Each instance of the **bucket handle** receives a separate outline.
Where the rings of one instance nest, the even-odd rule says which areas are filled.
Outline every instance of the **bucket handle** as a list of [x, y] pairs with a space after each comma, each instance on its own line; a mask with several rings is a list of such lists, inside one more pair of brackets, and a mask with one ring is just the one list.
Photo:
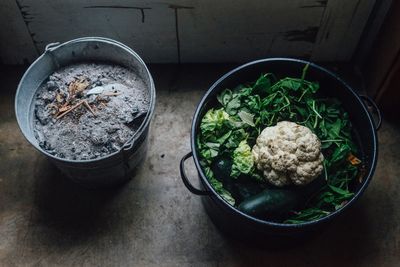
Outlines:
[[181, 159], [180, 164], [180, 172], [182, 180], [184, 184], [191, 193], [198, 195], [209, 195], [209, 192], [207, 191], [198, 189], [193, 186], [189, 181], [186, 175], [185, 170], [184, 164], [187, 159], [193, 156], [193, 154], [194, 153], [190, 152], [187, 154]]
[[54, 50], [54, 49], [60, 45], [60, 42], [53, 42], [55, 43], [50, 43], [46, 45], [45, 50], [46, 52]]
[[367, 102], [372, 110], [372, 111], [376, 116], [377, 117], [377, 121], [374, 120], [375, 128], [375, 129], [377, 132], [380, 128], [382, 124], [382, 117], [381, 112], [374, 101], [368, 96], [364, 95], [360, 95], [360, 96], [364, 102]]
[[129, 159], [130, 155], [130, 151], [132, 148], [134, 144], [134, 141], [132, 140], [123, 145], [121, 152], [122, 152], [122, 156], [123, 164], [125, 172], [125, 176], [127, 176], [129, 173], [130, 168]]
[[47, 53], [50, 57], [57, 69], [60, 68], [60, 64], [57, 58], [52, 52], [57, 48], [62, 45], [59, 43], [61, 42], [53, 42], [55, 43], [50, 43], [46, 45], [44, 54], [45, 53]]

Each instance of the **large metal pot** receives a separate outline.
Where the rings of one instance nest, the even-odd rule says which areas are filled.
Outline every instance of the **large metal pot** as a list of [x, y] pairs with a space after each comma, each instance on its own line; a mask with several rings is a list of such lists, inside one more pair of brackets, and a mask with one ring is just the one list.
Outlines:
[[[199, 103], [193, 118], [191, 134], [191, 152], [183, 157], [180, 167], [182, 179], [187, 188], [194, 194], [203, 196], [202, 200], [206, 211], [211, 219], [219, 229], [235, 237], [254, 240], [261, 239], [265, 241], [267, 237], [268, 243], [283, 244], [308, 237], [322, 226], [331, 221], [350, 207], [358, 200], [367, 187], [374, 173], [377, 160], [377, 130], [381, 123], [380, 113], [373, 101], [366, 97], [360, 97], [347, 83], [331, 72], [313, 63], [301, 60], [282, 58], [272, 58], [251, 62], [235, 69], [226, 74], [213, 84]], [[301, 224], [294, 225], [265, 221], [249, 216], [230, 205], [217, 194], [207, 179], [199, 162], [199, 156], [197, 149], [196, 140], [201, 120], [206, 111], [216, 104], [216, 95], [226, 88], [233, 88], [240, 84], [256, 80], [261, 73], [272, 72], [279, 78], [300, 76], [303, 68], [308, 63], [310, 64], [307, 75], [307, 79], [320, 82], [320, 93], [325, 96], [338, 98], [347, 110], [359, 140], [362, 156], [366, 169], [365, 175], [362, 182], [356, 189], [354, 197], [342, 208], [321, 219]], [[201, 189], [198, 189], [191, 185], [184, 171], [184, 163], [189, 157], [193, 157], [198, 173]], [[368, 102], [376, 111], [378, 115], [378, 121], [375, 125], [364, 101]]]
[[[155, 86], [151, 75], [144, 62], [132, 49], [121, 43], [110, 39], [98, 37], [86, 37], [69, 41], [61, 44], [57, 43], [49, 44], [42, 55], [30, 66], [23, 76], [18, 87], [15, 99], [15, 111], [18, 123], [23, 134], [34, 147], [49, 158], [66, 176], [81, 184], [92, 187], [103, 187], [122, 183], [131, 177], [133, 171], [144, 158], [147, 150], [147, 142], [150, 122], [154, 112], [155, 102]], [[55, 71], [62, 67], [77, 62], [107, 62], [120, 65], [135, 71], [143, 80], [147, 86], [150, 97], [150, 104], [149, 111], [138, 130], [125, 144], [120, 150], [101, 158], [90, 160], [71, 160], [55, 157], [40, 147], [34, 135], [33, 119], [34, 109], [33, 99], [39, 86]]]

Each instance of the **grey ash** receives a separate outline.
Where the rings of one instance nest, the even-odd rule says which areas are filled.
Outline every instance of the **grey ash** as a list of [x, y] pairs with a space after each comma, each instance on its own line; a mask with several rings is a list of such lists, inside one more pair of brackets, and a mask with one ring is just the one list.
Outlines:
[[148, 88], [142, 79], [132, 70], [116, 65], [101, 63], [79, 63], [62, 68], [51, 75], [49, 79], [42, 84], [36, 95], [34, 105], [34, 124], [35, 136], [42, 148], [54, 156], [71, 160], [88, 160], [102, 157], [119, 150], [133, 135], [141, 124], [149, 108], [150, 97]]

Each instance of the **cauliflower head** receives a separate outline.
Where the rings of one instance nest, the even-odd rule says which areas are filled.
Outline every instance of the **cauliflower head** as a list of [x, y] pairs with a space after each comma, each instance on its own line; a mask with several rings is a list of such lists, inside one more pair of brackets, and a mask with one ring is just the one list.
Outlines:
[[264, 179], [274, 185], [279, 187], [292, 184], [297, 185], [305, 185], [309, 183], [319, 176], [323, 170], [323, 162], [324, 158], [321, 152], [321, 143], [317, 136], [308, 128], [289, 121], [281, 121], [275, 126], [265, 128], [257, 138], [256, 143], [252, 149], [252, 153], [257, 169], [263, 172]]

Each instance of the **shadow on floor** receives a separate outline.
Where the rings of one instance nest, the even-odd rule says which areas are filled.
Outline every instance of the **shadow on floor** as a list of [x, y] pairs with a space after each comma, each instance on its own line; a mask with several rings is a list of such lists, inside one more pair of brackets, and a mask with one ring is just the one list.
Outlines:
[[62, 239], [66, 237], [77, 241], [80, 239], [87, 239], [94, 235], [113, 227], [113, 223], [118, 223], [118, 221], [111, 218], [105, 214], [106, 206], [110, 204], [121, 191], [123, 187], [116, 187], [110, 190], [102, 189], [87, 189], [71, 181], [66, 177], [51, 163], [46, 159], [40, 157], [34, 175], [34, 190], [35, 194], [34, 199], [35, 220], [41, 225], [53, 231], [53, 235], [46, 235], [46, 238], [57, 239]]
[[272, 248], [269, 238], [264, 240], [264, 246], [248, 242], [242, 242], [235, 239], [228, 239], [225, 245], [229, 251], [228, 255], [232, 255], [231, 261], [237, 263], [249, 266], [269, 266], [270, 263], [280, 263], [280, 266], [296, 266], [300, 265], [313, 266], [336, 266], [338, 262], [346, 263], [346, 266], [355, 266], [358, 260], [366, 255], [371, 255], [371, 249], [374, 249], [378, 254], [379, 248], [379, 241], [373, 238], [374, 230], [368, 220], [368, 214], [366, 205], [357, 205], [333, 223], [329, 225], [315, 236], [308, 240], [298, 244], [288, 247]]

